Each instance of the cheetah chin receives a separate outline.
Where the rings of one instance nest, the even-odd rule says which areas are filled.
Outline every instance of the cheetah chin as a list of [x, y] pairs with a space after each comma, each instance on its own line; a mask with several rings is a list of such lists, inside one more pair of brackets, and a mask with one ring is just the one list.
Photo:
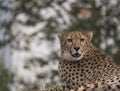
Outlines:
[[76, 53], [72, 54], [65, 52], [63, 56], [62, 54], [62, 58], [69, 61], [75, 61], [83, 59], [84, 55], [81, 53]]

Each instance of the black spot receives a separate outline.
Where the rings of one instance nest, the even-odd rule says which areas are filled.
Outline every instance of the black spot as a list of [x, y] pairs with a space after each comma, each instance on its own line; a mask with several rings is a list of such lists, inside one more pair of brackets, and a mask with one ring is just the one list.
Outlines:
[[87, 86], [88, 85], [84, 85], [85, 89]]
[[114, 82], [114, 80], [110, 81], [113, 82]]
[[73, 71], [76, 71], [74, 68]]
[[81, 77], [84, 75], [80, 74]]
[[109, 91], [111, 88], [111, 86], [108, 86]]
[[75, 68], [75, 66], [72, 67]]
[[69, 89], [72, 89], [68, 86], [65, 86]]
[[82, 81], [83, 81], [83, 79], [79, 79]]
[[68, 72], [64, 73], [67, 74], [68, 74]]
[[120, 83], [120, 79], [118, 82]]
[[77, 71], [80, 71], [80, 69], [77, 69]]
[[65, 68], [68, 69], [68, 67]]
[[77, 64], [80, 65], [80, 63]]
[[74, 76], [72, 79], [75, 80]]
[[85, 69], [81, 69], [82, 73], [84, 70]]
[[88, 62], [88, 65], [90, 65], [90, 62]]
[[93, 67], [90, 67], [91, 70]]
[[96, 59], [93, 60], [96, 61]]
[[88, 72], [89, 75], [91, 72]]
[[71, 62], [70, 65], [72, 65]]
[[78, 73], [77, 71], [76, 75], [80, 74]]
[[120, 79], [118, 78], [117, 76], [116, 80]]
[[120, 89], [120, 85], [116, 85], [117, 88]]
[[75, 83], [71, 83], [74, 85], [75, 85]]
[[99, 85], [95, 84], [95, 88], [98, 88], [98, 86]]
[[[79, 85], [79, 83], [77, 82], [76, 85]], [[77, 80], [78, 81], [78, 80]]]
[[71, 77], [71, 75], [68, 76]]
[[83, 66], [84, 65], [81, 65], [81, 69]]
[[85, 91], [86, 91], [86, 89], [82, 90]]
[[88, 59], [91, 60], [92, 60], [92, 58]]
[[76, 78], [79, 78], [77, 75]]
[[86, 70], [87, 73], [89, 70]]
[[74, 75], [73, 72], [72, 75]]

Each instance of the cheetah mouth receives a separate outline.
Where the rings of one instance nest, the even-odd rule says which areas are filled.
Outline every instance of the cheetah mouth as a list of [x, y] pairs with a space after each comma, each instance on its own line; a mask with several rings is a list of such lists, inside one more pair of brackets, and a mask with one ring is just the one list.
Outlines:
[[73, 55], [72, 53], [72, 57], [73, 57], [77, 58], [81, 56], [82, 55], [78, 53], [74, 53]]

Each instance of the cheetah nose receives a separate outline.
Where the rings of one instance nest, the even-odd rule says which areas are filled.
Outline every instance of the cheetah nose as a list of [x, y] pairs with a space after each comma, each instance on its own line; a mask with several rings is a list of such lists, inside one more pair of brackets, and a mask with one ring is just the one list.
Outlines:
[[77, 52], [80, 48], [81, 47], [74, 47], [74, 48]]

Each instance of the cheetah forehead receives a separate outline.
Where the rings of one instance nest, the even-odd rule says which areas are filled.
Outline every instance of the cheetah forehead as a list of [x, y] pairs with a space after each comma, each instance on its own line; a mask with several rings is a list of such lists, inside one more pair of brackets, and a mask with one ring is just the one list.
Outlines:
[[70, 38], [73, 39], [83, 38], [88, 40], [92, 40], [93, 34], [93, 32], [86, 32], [86, 33], [78, 31], [73, 31], [75, 32], [71, 32], [64, 34], [58, 34], [59, 39], [61, 40], [65, 40]]

